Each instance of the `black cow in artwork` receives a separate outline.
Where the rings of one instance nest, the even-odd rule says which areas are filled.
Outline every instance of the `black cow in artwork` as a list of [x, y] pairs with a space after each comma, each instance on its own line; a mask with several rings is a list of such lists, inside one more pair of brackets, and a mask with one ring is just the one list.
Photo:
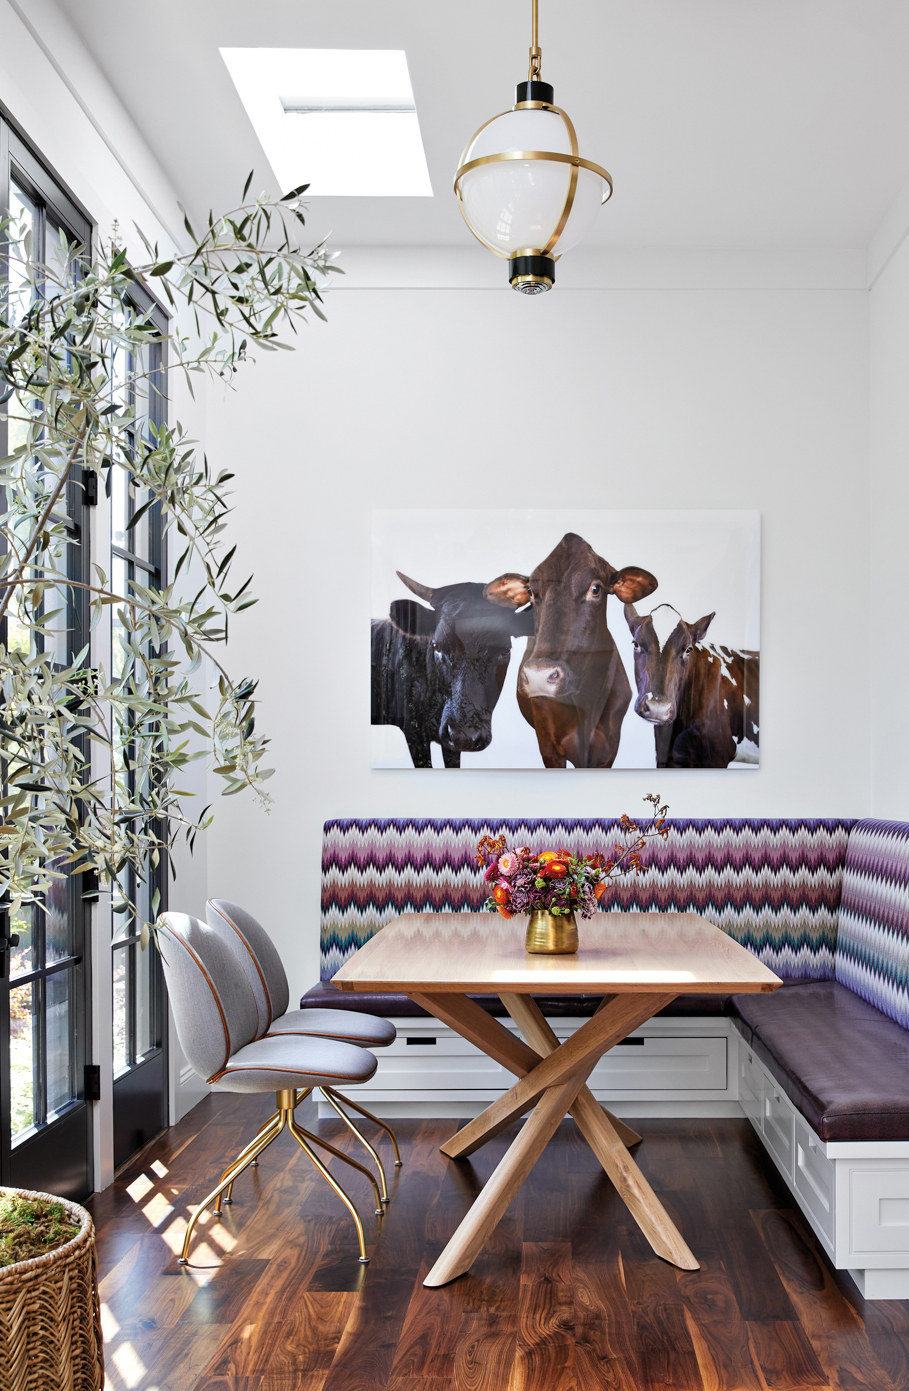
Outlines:
[[465, 582], [432, 589], [397, 572], [404, 585], [431, 607], [406, 599], [392, 602], [387, 620], [373, 620], [371, 638], [371, 724], [397, 726], [403, 731], [415, 768], [431, 768], [430, 742], [440, 743], [445, 767], [459, 768], [461, 753], [484, 750], [492, 740], [491, 716], [502, 690], [511, 654], [511, 638], [533, 634], [532, 612], [515, 612], [528, 598], [523, 577], [505, 574], [486, 585]]

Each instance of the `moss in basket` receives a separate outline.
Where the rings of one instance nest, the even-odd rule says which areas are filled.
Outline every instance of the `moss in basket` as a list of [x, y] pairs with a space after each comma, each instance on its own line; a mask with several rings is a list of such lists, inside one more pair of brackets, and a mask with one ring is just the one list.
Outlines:
[[33, 1201], [13, 1194], [0, 1197], [0, 1268], [43, 1255], [73, 1239], [80, 1230], [79, 1223], [72, 1220], [60, 1203], [44, 1200]]

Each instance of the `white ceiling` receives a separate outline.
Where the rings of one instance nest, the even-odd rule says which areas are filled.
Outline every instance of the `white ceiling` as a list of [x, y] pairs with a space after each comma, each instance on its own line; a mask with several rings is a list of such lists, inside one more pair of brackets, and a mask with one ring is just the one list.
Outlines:
[[[540, 0], [544, 75], [577, 127], [582, 153], [610, 169], [616, 190], [588, 241], [614, 247], [865, 247], [909, 174], [909, 2], [900, 0]], [[530, 0], [463, 0], [459, 5], [417, 0], [158, 0], [153, 4], [106, 0], [59, 0], [189, 208], [195, 213], [234, 206], [249, 168], [256, 168], [255, 186], [274, 188], [269, 168], [217, 49], [222, 46], [401, 48], [406, 50], [435, 198], [313, 198], [309, 221], [315, 236], [333, 230], [336, 245], [450, 245], [470, 242], [450, 186], [460, 151], [478, 124], [512, 104], [514, 83], [526, 75]]]

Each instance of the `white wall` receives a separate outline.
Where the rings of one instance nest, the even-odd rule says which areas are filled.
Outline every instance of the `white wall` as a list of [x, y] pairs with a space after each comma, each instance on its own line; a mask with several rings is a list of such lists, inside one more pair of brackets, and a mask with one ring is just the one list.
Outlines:
[[[503, 290], [343, 290], [331, 294], [328, 325], [313, 323], [294, 356], [277, 353], [244, 372], [237, 393], [208, 395], [208, 457], [237, 473], [233, 532], [241, 571], [254, 570], [261, 603], [234, 622], [232, 669], [260, 677], [261, 724], [272, 736], [274, 806], [267, 816], [239, 797], [220, 804], [208, 842], [209, 890], [248, 905], [277, 937], [296, 993], [317, 980], [320, 826], [328, 816], [608, 814], [639, 809], [644, 792], [660, 791], [676, 815], [862, 815], [871, 810], [871, 645], [865, 615], [868, 593], [860, 578], [868, 553], [867, 294], [859, 290], [557, 290], [532, 301]], [[587, 498], [591, 507], [758, 508], [763, 518], [762, 766], [759, 772], [402, 771], [369, 769], [368, 600], [371, 507], [574, 507]]]
[[875, 675], [875, 710], [873, 760], [873, 807], [876, 817], [909, 819], [909, 743], [904, 732], [900, 697], [909, 687], [909, 646], [906, 621], [909, 610], [909, 547], [906, 530], [909, 513], [909, 241], [904, 240], [882, 271], [870, 294], [870, 564], [866, 601]]

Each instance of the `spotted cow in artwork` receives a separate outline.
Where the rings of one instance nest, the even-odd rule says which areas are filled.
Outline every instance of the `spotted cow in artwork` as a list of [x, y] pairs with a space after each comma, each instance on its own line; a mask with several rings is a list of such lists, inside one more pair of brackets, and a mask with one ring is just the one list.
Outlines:
[[707, 644], [703, 641], [716, 612], [688, 623], [669, 604], [659, 605], [651, 614], [641, 616], [630, 602], [625, 604], [625, 617], [632, 635], [636, 687], [635, 712], [655, 727], [657, 767], [723, 768], [734, 762], [757, 764], [759, 743], [759, 653]]

